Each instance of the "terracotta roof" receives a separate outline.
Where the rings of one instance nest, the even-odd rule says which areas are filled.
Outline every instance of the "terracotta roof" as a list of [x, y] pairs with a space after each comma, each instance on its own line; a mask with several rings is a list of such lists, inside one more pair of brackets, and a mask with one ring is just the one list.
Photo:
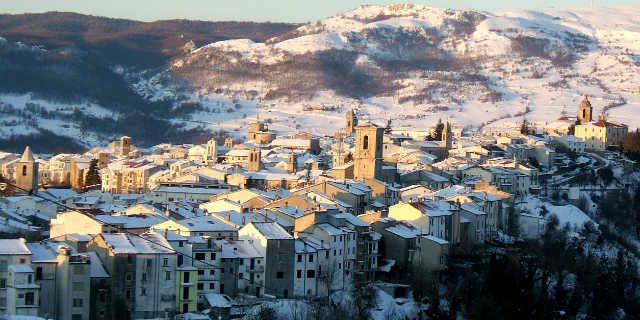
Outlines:
[[591, 123], [592, 125], [602, 127], [624, 127], [627, 126], [623, 124], [618, 122], [609, 122], [605, 120], [599, 120]]

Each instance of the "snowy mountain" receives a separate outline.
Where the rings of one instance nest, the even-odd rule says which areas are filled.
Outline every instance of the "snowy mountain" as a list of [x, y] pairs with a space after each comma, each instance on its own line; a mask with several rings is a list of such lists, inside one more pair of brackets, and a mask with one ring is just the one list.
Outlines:
[[40, 152], [78, 150], [104, 142], [124, 134], [132, 136], [140, 146], [165, 141], [180, 142], [203, 138], [209, 135], [205, 130], [184, 128], [171, 120], [181, 117], [190, 110], [188, 105], [175, 104], [171, 101], [150, 101], [139, 95], [125, 76], [125, 70], [139, 75], [157, 72], [189, 42], [194, 45], [238, 37], [250, 37], [259, 42], [295, 26], [289, 24], [238, 22], [212, 22], [177, 20], [145, 22], [90, 16], [71, 13], [52, 12], [41, 14], [0, 15], [0, 150], [20, 151], [27, 143]]
[[[225, 26], [222, 38], [216, 26], [202, 26], [183, 21], [160, 27], [119, 21], [114, 26], [93, 22], [62, 34], [51, 28], [61, 17], [46, 25], [41, 33], [24, 33], [28, 28], [10, 28], [15, 22], [0, 22], [8, 36], [0, 44], [0, 54], [22, 68], [0, 67], [0, 72], [21, 81], [0, 81], [0, 95], [5, 124], [0, 131], [14, 138], [0, 146], [24, 143], [20, 136], [48, 130], [85, 146], [93, 145], [107, 136], [125, 133], [148, 144], [168, 139], [181, 140], [187, 135], [206, 135], [206, 131], [225, 130], [240, 136], [247, 122], [259, 112], [272, 129], [287, 131], [303, 130], [328, 135], [343, 125], [343, 111], [357, 107], [360, 117], [378, 121], [392, 118], [394, 127], [422, 128], [433, 125], [440, 118], [447, 118], [470, 129], [515, 125], [524, 119], [543, 122], [574, 113], [583, 95], [588, 95], [598, 114], [605, 110], [611, 119], [623, 121], [634, 127], [640, 127], [640, 30], [640, 6], [493, 12], [433, 8], [419, 5], [398, 4], [383, 6], [363, 6], [351, 11], [304, 25], [263, 25], [250, 25], [244, 34], [232, 26]], [[55, 110], [55, 119], [47, 119], [41, 109]], [[74, 16], [72, 22], [63, 25], [75, 26], [86, 18]], [[114, 30], [116, 41], [106, 40], [110, 30]], [[143, 40], [159, 34], [164, 38], [151, 41]], [[150, 65], [144, 60], [165, 62]], [[21, 42], [22, 37], [29, 39], [28, 45]], [[58, 36], [63, 45], [54, 44]], [[139, 123], [150, 125], [140, 129]]]
[[[176, 75], [187, 81], [199, 97], [222, 97], [252, 100], [261, 99], [264, 116], [272, 119], [277, 129], [302, 128], [320, 133], [329, 133], [342, 125], [342, 110], [358, 107], [361, 115], [375, 120], [394, 119], [396, 125], [428, 126], [439, 118], [449, 118], [458, 123], [475, 127], [508, 125], [521, 122], [523, 117], [533, 121], [551, 121], [565, 113], [573, 115], [583, 95], [588, 95], [598, 113], [606, 109], [610, 118], [627, 122], [633, 127], [640, 126], [640, 117], [635, 115], [640, 109], [640, 7], [577, 9], [550, 9], [539, 11], [482, 12], [433, 8], [417, 5], [362, 6], [352, 11], [302, 26], [262, 42], [239, 39], [215, 42], [195, 49], [173, 60], [162, 78]], [[313, 104], [341, 106], [337, 111], [308, 111]], [[326, 126], [314, 125], [319, 117], [327, 119]], [[230, 118], [222, 123], [243, 123]], [[155, 95], [148, 85], [146, 94]]]

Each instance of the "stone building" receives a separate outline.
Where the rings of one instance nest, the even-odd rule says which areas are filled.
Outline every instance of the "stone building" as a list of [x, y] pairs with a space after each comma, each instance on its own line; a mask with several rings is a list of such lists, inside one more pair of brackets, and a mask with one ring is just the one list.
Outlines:
[[365, 124], [359, 125], [355, 128], [356, 134], [356, 142], [354, 158], [354, 179], [361, 180], [375, 179], [381, 177], [382, 173], [383, 157], [382, 151], [383, 141], [383, 128], [379, 127], [372, 123], [367, 123]]
[[593, 109], [593, 108], [590, 102], [586, 96], [585, 96], [578, 107], [577, 120], [580, 124], [584, 124], [588, 123], [592, 121]]
[[358, 119], [353, 109], [346, 113], [345, 134], [347, 135], [351, 135], [354, 131], [356, 126], [358, 126]]
[[16, 164], [15, 177], [16, 185], [20, 188], [20, 192], [30, 192], [32, 191], [37, 192], [38, 188], [38, 164], [35, 160], [29, 146], [27, 146], [21, 158]]

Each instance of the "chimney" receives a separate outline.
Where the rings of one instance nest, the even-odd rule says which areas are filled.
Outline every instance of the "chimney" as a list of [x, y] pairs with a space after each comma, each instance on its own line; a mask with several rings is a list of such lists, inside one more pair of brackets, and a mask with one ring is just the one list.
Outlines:
[[58, 250], [60, 254], [61, 254], [65, 256], [69, 256], [70, 255], [70, 251], [68, 247], [64, 246], [59, 246]]

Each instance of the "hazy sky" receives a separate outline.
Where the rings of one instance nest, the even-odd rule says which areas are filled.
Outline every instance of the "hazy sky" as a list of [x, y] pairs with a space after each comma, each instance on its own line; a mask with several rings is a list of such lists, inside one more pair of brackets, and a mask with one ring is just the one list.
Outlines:
[[[182, 18], [214, 21], [219, 20], [239, 20], [293, 22], [303, 22], [317, 20], [341, 12], [352, 9], [361, 4], [383, 4], [403, 2], [398, 0], [385, 1], [381, 0], [358, 1], [354, 0], [0, 0], [0, 13], [7, 13], [44, 12], [49, 11], [67, 11], [112, 17], [133, 19], [147, 21]], [[452, 1], [440, 0], [425, 1], [416, 0], [407, 2], [440, 7], [471, 8], [487, 10], [519, 8], [570, 7], [583, 7], [591, 5], [591, 0], [528, 0], [524, 1], [490, 0], [456, 0]], [[630, 4], [637, 4], [639, 0], [593, 0], [595, 6], [614, 6]]]

